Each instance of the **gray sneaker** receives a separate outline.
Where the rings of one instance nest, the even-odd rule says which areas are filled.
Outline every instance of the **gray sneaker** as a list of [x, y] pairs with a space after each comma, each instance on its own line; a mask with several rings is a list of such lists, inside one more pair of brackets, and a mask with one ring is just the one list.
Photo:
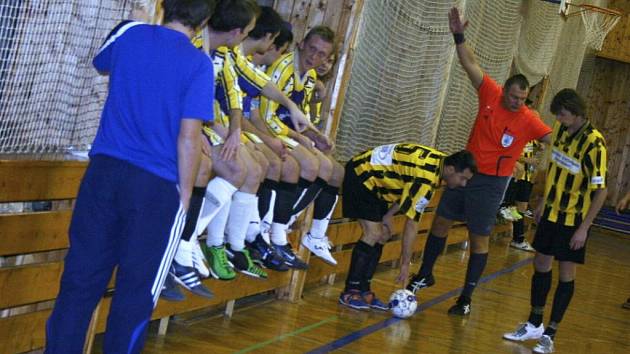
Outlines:
[[554, 351], [554, 347], [553, 340], [547, 335], [543, 335], [539, 340], [535, 347], [532, 350], [533, 353], [541, 353], [539, 354], [553, 353]]
[[513, 332], [505, 333], [502, 338], [513, 341], [524, 341], [532, 339], [540, 339], [543, 334], [544, 330], [544, 326], [542, 324], [537, 327], [528, 322], [520, 324]]
[[535, 249], [532, 247], [528, 241], [524, 240], [524, 241], [519, 243], [514, 241], [511, 241], [510, 243], [510, 247], [529, 252], [535, 252]]

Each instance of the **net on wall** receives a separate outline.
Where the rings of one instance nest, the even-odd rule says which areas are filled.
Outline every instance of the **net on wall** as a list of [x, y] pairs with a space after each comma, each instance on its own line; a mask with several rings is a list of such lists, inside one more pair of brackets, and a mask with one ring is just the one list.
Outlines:
[[346, 160], [358, 152], [377, 145], [405, 141], [410, 141], [433, 145], [437, 131], [437, 120], [444, 98], [445, 83], [448, 78], [453, 49], [452, 37], [448, 28], [447, 12], [453, 4], [445, 1], [384, 0], [380, 1], [367, 1], [364, 6], [350, 82], [345, 99], [342, 117], [337, 135], [337, 157], [341, 160]]
[[91, 65], [93, 56], [107, 34], [120, 20], [128, 18], [132, 7], [143, 7], [150, 12], [154, 12], [154, 4], [147, 0], [3, 0], [0, 4], [0, 152], [40, 152], [57, 151], [71, 145], [89, 145], [95, 134], [107, 91], [107, 78], [98, 75]]

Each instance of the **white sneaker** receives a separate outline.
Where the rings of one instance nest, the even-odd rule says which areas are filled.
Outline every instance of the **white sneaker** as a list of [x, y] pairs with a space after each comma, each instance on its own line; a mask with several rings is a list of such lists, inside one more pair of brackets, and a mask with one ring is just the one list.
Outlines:
[[531, 350], [535, 353], [542, 353], [540, 354], [553, 353], [554, 351], [554, 344], [552, 339], [547, 335], [543, 335], [539, 340], [535, 347]]
[[499, 211], [499, 215], [504, 219], [508, 221], [515, 221], [514, 217], [511, 212], [509, 208], [505, 207], [502, 207]]
[[193, 243], [193, 253], [192, 251], [193, 265], [194, 267], [202, 278], [207, 278], [211, 275], [208, 267], [205, 262], [205, 258], [198, 241], [195, 240]]
[[532, 339], [539, 339], [542, 337], [544, 330], [543, 324], [537, 327], [528, 322], [526, 322], [519, 325], [514, 332], [505, 333], [502, 338], [513, 341], [524, 341]]
[[316, 238], [312, 236], [309, 231], [302, 239], [302, 245], [309, 249], [312, 253], [321, 258], [328, 263], [332, 265], [337, 265], [337, 261], [333, 258], [330, 252], [331, 247], [327, 237], [325, 236], [322, 238]]
[[524, 241], [519, 243], [514, 241], [511, 241], [510, 243], [510, 247], [525, 251], [530, 252], [535, 252], [535, 249], [530, 245], [528, 241], [524, 240]]

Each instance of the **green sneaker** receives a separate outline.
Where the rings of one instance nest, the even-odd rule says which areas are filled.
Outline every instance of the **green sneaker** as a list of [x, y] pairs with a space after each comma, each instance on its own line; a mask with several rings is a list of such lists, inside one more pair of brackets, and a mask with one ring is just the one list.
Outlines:
[[226, 253], [228, 257], [230, 262], [233, 266], [235, 270], [247, 275], [258, 278], [267, 278], [268, 274], [261, 268], [254, 264], [248, 250], [246, 248], [241, 251], [233, 251], [230, 247], [226, 247]]
[[231, 280], [235, 278], [236, 274], [234, 270], [230, 265], [226, 253], [226, 249], [224, 245], [219, 246], [215, 247], [208, 246], [204, 243], [201, 243], [201, 248], [204, 255], [210, 267], [209, 268], [211, 274], [215, 279], [224, 280]]
[[516, 208], [517, 207], [510, 207], [509, 210], [515, 220], [521, 220], [523, 217], [520, 213]]

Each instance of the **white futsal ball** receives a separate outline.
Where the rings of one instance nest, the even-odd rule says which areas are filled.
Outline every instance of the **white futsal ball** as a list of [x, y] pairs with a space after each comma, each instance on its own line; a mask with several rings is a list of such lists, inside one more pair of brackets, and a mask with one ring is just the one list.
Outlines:
[[413, 315], [417, 308], [417, 301], [415, 295], [410, 291], [405, 289], [401, 289], [394, 292], [390, 297], [389, 302], [391, 311], [394, 316], [400, 318], [407, 318]]

